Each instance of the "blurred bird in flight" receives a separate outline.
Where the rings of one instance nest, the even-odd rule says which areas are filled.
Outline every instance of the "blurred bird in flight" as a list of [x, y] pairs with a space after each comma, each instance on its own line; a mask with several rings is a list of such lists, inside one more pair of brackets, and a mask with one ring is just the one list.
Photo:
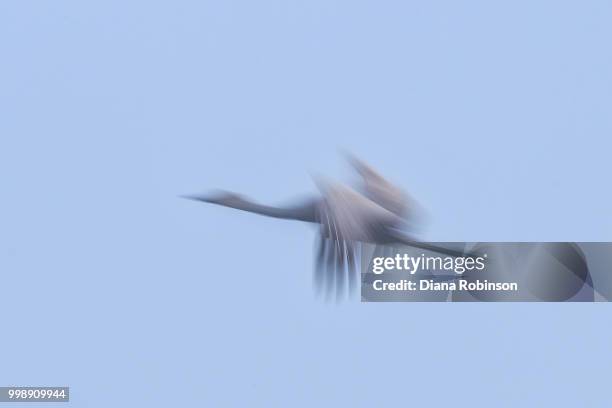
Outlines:
[[319, 291], [323, 290], [329, 295], [334, 292], [338, 298], [347, 292], [352, 293], [357, 287], [359, 263], [358, 252], [362, 243], [372, 244], [381, 246], [402, 245], [457, 257], [466, 256], [464, 252], [438, 246], [419, 241], [410, 235], [408, 228], [416, 222], [418, 205], [399, 188], [388, 181], [370, 166], [353, 156], [348, 155], [348, 160], [361, 177], [361, 184], [355, 189], [343, 184], [316, 179], [321, 195], [289, 207], [279, 207], [263, 205], [231, 192], [220, 192], [210, 195], [191, 195], [182, 197], [194, 200], [223, 206], [271, 217], [313, 223], [318, 225], [316, 260], [314, 279], [315, 286]]

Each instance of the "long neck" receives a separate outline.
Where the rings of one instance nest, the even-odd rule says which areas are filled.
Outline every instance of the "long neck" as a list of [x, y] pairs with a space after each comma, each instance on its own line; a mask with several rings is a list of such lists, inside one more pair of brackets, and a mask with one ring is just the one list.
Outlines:
[[226, 203], [219, 203], [222, 205], [233, 208], [270, 217], [283, 219], [287, 219], [311, 222], [315, 222], [315, 206], [311, 203], [300, 206], [285, 208], [269, 206], [260, 204], [244, 199], [238, 202]]

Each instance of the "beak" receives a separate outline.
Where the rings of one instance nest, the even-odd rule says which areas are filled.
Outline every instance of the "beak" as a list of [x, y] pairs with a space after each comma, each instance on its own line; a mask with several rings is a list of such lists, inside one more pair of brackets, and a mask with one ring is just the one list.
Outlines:
[[179, 195], [178, 197], [180, 198], [197, 201], [206, 202], [211, 202], [211, 200], [210, 198], [205, 196], [191, 195]]

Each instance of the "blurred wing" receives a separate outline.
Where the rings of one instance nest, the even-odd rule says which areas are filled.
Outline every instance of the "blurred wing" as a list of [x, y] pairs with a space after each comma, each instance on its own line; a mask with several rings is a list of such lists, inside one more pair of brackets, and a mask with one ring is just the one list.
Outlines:
[[334, 297], [339, 300], [346, 295], [351, 296], [358, 287], [357, 282], [359, 271], [359, 264], [357, 258], [357, 253], [358, 243], [350, 241], [335, 240], [319, 236], [317, 238], [317, 251], [314, 275], [314, 285], [317, 292], [324, 294], [327, 299]]
[[315, 268], [315, 287], [329, 298], [334, 292], [337, 299], [343, 297], [346, 293], [351, 294], [357, 287], [357, 281], [359, 265], [357, 255], [359, 242], [374, 242], [378, 237], [377, 231], [384, 231], [386, 226], [401, 221], [398, 217], [371, 200], [346, 186], [340, 184], [320, 183], [319, 186], [324, 197], [320, 205], [318, 213], [321, 228], [318, 240], [317, 259]]
[[347, 186], [336, 183], [328, 183], [319, 186], [323, 194], [323, 199], [319, 214], [322, 228], [321, 233], [328, 237], [338, 237], [344, 240], [367, 242], [379, 242], [385, 239], [383, 233], [388, 227], [399, 226], [402, 221], [400, 217], [363, 195]]
[[379, 205], [391, 212], [399, 216], [405, 216], [409, 206], [409, 200], [407, 195], [398, 187], [387, 180], [370, 166], [361, 160], [353, 156], [349, 156], [349, 160], [352, 165], [361, 176], [363, 181], [363, 186], [366, 196]]

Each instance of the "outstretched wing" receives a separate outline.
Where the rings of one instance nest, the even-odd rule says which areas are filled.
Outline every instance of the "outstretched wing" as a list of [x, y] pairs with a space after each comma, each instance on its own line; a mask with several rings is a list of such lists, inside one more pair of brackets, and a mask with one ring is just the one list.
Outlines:
[[356, 242], [329, 238], [319, 235], [317, 238], [317, 251], [314, 275], [314, 285], [317, 292], [322, 293], [329, 299], [333, 297], [339, 300], [346, 295], [350, 296], [358, 288], [359, 262], [358, 264], [357, 252], [360, 244]]
[[379, 173], [370, 166], [361, 160], [353, 156], [348, 156], [350, 162], [357, 172], [361, 175], [363, 182], [363, 189], [367, 197], [389, 211], [401, 217], [406, 216], [410, 201], [407, 195], [397, 186], [393, 184], [386, 179]]
[[401, 225], [403, 219], [362, 194], [343, 184], [327, 182], [319, 184], [323, 197], [319, 213], [322, 235], [329, 237], [338, 237], [344, 240], [367, 242], [380, 242], [386, 240], [385, 232], [387, 228]]
[[328, 297], [334, 293], [337, 298], [341, 298], [346, 292], [350, 294], [358, 287], [357, 280], [359, 269], [358, 255], [360, 242], [379, 242], [385, 239], [384, 231], [391, 225], [397, 225], [402, 219], [358, 192], [342, 184], [324, 182], [320, 182], [319, 186], [323, 196], [318, 212], [320, 231], [318, 239], [317, 260], [315, 267], [315, 287], [319, 290], [325, 292]]

